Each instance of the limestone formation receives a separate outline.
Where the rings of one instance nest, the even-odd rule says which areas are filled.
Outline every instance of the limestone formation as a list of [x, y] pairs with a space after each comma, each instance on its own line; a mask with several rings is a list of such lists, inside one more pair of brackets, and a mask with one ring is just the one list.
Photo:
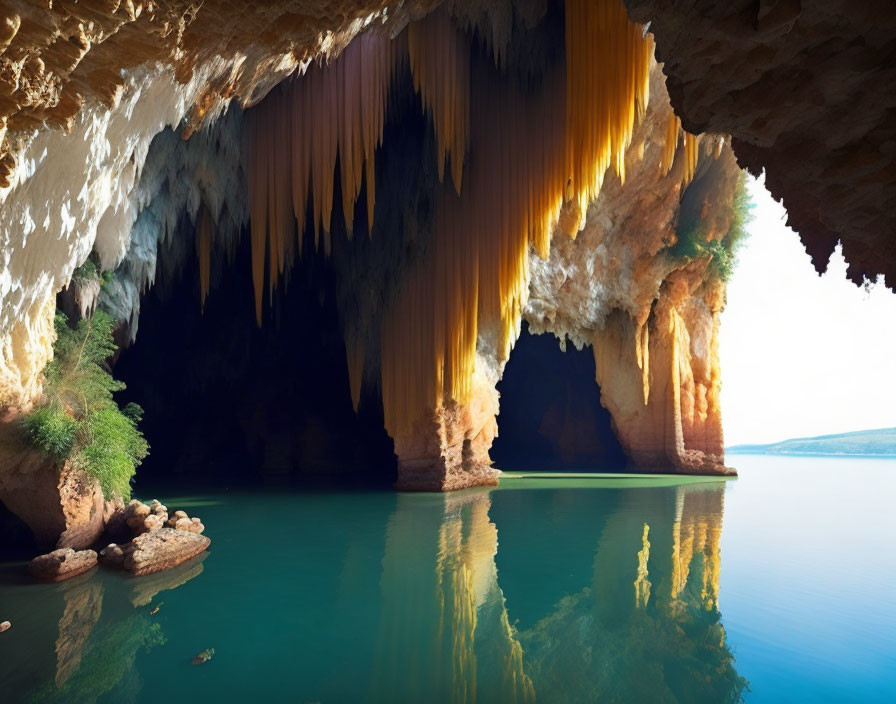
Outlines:
[[29, 563], [28, 568], [29, 573], [36, 578], [43, 581], [59, 582], [79, 575], [95, 567], [97, 563], [97, 553], [92, 550], [76, 551], [70, 548], [60, 548], [50, 553], [36, 557]]
[[896, 96], [888, 87], [896, 80], [896, 64], [892, 59], [892, 39], [896, 30], [896, 15], [889, 0], [874, 0], [857, 5], [846, 0], [759, 2], [743, 0], [721, 3], [695, 3], [690, 0], [624, 0], [633, 21], [648, 22], [657, 44], [657, 60], [662, 61], [673, 106], [687, 131], [730, 134], [739, 164], [757, 175], [764, 169], [766, 188], [787, 207], [789, 225], [798, 231], [818, 271], [823, 271], [838, 240], [842, 243], [850, 277], [857, 283], [883, 273], [891, 287], [896, 280], [896, 190], [892, 186], [896, 155], [894, 139]]

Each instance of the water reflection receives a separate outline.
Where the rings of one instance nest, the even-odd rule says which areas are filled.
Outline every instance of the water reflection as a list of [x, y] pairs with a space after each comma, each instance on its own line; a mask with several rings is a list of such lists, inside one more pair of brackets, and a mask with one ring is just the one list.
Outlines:
[[58, 636], [55, 643], [56, 664], [54, 676], [33, 688], [27, 698], [28, 702], [79, 704], [93, 704], [110, 694], [116, 702], [137, 701], [144, 685], [135, 665], [138, 653], [147, 652], [167, 642], [161, 625], [151, 617], [147, 608], [133, 609], [148, 605], [159, 591], [177, 588], [201, 573], [205, 553], [176, 568], [138, 580], [94, 571], [52, 587], [43, 597], [51, 604], [62, 595], [62, 610], [58, 622]]
[[718, 610], [719, 566], [724, 484], [705, 484], [652, 489], [553, 491], [501, 490], [467, 492], [438, 498], [440, 511], [413, 496], [400, 496], [388, 526], [380, 594], [382, 605], [372, 699], [406, 701], [493, 702], [635, 701], [738, 701], [747, 684], [736, 672]]
[[[215, 525], [215, 551], [171, 571], [137, 579], [99, 569], [61, 585], [0, 584], [0, 605], [14, 627], [0, 637], [0, 683], [16, 702], [152, 702], [160, 687], [188, 700], [440, 702], [734, 701], [745, 691], [719, 619], [719, 574], [724, 484], [715, 483], [648, 487], [593, 479], [568, 489], [561, 479], [450, 494], [340, 493], [268, 493], [230, 498], [208, 508], [208, 523]], [[214, 646], [215, 660], [198, 668], [188, 664], [192, 655]]]
[[495, 559], [498, 546], [498, 531], [489, 518], [490, 494], [486, 491], [473, 491], [436, 497], [427, 502], [414, 495], [400, 495], [388, 526], [381, 586], [382, 605], [376, 653], [372, 699], [382, 701], [390, 691], [396, 701], [435, 701], [458, 702], [483, 701], [534, 702], [533, 683], [524, 670], [523, 652], [511, 627], [498, 581]]

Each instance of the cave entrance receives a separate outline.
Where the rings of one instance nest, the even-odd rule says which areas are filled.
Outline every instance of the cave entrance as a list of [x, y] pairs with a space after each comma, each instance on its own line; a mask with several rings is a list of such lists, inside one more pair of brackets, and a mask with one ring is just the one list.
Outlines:
[[502, 378], [497, 387], [500, 393], [500, 412], [497, 419], [499, 432], [490, 453], [496, 467], [503, 470], [570, 471], [621, 471], [626, 465], [626, 458], [612, 428], [610, 413], [600, 405], [600, 389], [595, 380], [595, 365], [591, 349], [578, 350], [570, 344], [564, 353], [553, 334], [532, 335], [524, 322], [522, 333], [511, 354]]
[[165, 245], [159, 246], [160, 280], [142, 299], [137, 342], [122, 351], [114, 372], [128, 387], [120, 395], [122, 403], [133, 401], [145, 409], [141, 426], [152, 450], [137, 472], [137, 487], [172, 480], [180, 487], [191, 484], [207, 485], [210, 480], [236, 484], [280, 480], [342, 482], [390, 486], [397, 474], [392, 442], [383, 430], [382, 405], [376, 392], [362, 394], [357, 415], [352, 406], [344, 343], [336, 310], [334, 275], [327, 262], [310, 252], [275, 293], [262, 327], [256, 326], [251, 271], [250, 238], [245, 235], [231, 265], [214, 267], [220, 276], [201, 311], [199, 269], [194, 258], [188, 258], [180, 273], [165, 272]]

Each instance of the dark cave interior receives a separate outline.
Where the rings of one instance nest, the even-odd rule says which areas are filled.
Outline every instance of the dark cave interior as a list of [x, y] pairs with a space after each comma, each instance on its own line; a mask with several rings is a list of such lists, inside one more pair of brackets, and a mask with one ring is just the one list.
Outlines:
[[497, 387], [501, 395], [498, 419], [499, 433], [490, 452], [495, 466], [502, 470], [557, 471], [621, 471], [626, 465], [626, 459], [612, 428], [610, 413], [599, 403], [600, 391], [595, 379], [594, 357], [590, 348], [579, 350], [569, 343], [564, 353], [554, 335], [532, 335], [524, 323], [523, 331], [510, 356], [502, 378]]

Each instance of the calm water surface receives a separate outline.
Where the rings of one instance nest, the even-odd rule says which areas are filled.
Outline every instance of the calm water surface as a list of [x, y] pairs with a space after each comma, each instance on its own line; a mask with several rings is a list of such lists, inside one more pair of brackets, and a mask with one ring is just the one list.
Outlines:
[[[732, 458], [742, 477], [731, 482], [631, 479], [509, 478], [496, 490], [474, 490], [447, 495], [333, 492], [211, 493], [186, 497], [160, 496], [169, 506], [201, 515], [213, 540], [211, 552], [171, 572], [135, 579], [100, 570], [59, 585], [33, 585], [18, 577], [21, 564], [0, 569], [0, 620], [10, 619], [14, 628], [0, 635], [0, 702], [232, 702], [551, 702], [614, 701], [711, 702], [896, 701], [896, 519], [893, 511], [896, 461], [743, 457]], [[190, 658], [209, 647], [216, 650], [210, 663], [192, 667]]]

